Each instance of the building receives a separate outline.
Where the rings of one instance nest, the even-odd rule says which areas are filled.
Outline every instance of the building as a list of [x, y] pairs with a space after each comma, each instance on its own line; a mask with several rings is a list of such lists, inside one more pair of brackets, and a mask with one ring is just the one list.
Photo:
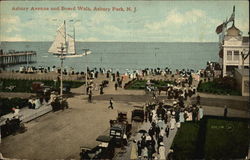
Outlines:
[[222, 41], [221, 50], [219, 54], [220, 58], [220, 62], [222, 67], [222, 76], [233, 76], [236, 68], [240, 69], [243, 68], [248, 68], [249, 70], [249, 37], [242, 36], [242, 32], [236, 27], [235, 28], [234, 22], [231, 27], [227, 29], [224, 37]]
[[236, 85], [238, 90], [240, 90], [243, 97], [244, 96], [249, 96], [249, 69], [235, 69], [234, 76], [236, 80], [237, 85]]

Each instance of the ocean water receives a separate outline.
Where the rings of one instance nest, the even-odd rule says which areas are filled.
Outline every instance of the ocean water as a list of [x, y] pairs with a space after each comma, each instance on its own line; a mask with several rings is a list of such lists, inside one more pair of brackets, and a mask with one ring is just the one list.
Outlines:
[[[73, 67], [75, 71], [85, 71], [87, 65], [89, 68], [100, 67], [122, 72], [136, 70], [136, 69], [153, 68], [157, 67], [162, 68], [168, 67], [173, 70], [178, 69], [191, 69], [198, 70], [205, 67], [207, 61], [218, 61], [218, 50], [219, 52], [218, 43], [212, 42], [206, 43], [172, 42], [76, 42], [76, 49], [78, 53], [82, 53], [85, 48], [92, 50], [92, 54], [78, 58], [66, 58], [64, 61], [64, 67], [67, 69]], [[48, 50], [52, 42], [1, 42], [0, 48], [6, 52], [9, 50], [23, 51], [24, 50], [32, 50], [37, 52], [37, 63], [29, 64], [36, 67], [40, 66], [46, 67], [48, 66], [52, 67], [54, 65], [58, 67], [60, 66], [60, 62], [59, 58], [49, 53]], [[6, 70], [18, 69], [21, 65], [17, 65], [15, 66], [9, 66]], [[25, 66], [25, 63], [21, 66]]]

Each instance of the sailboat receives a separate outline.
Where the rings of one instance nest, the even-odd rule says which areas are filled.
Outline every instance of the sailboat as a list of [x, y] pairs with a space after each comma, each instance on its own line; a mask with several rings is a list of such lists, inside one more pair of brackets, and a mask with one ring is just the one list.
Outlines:
[[76, 53], [75, 38], [75, 28], [73, 31], [73, 36], [68, 34], [67, 35], [66, 28], [66, 23], [64, 20], [64, 23], [57, 29], [57, 33], [55, 38], [51, 46], [48, 51], [49, 53], [53, 53], [53, 55], [61, 56], [66, 57], [80, 57], [91, 53], [91, 51], [87, 49], [84, 53], [80, 54], [78, 54]]

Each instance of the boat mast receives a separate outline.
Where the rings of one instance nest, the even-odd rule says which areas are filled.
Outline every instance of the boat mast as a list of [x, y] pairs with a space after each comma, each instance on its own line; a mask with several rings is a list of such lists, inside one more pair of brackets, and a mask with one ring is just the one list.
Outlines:
[[66, 29], [66, 21], [64, 19], [64, 32], [65, 38], [64, 36], [65, 40], [65, 45], [66, 51], [65, 49], [66, 53], [65, 54], [69, 53], [68, 52], [68, 46], [66, 36], [67, 38]]
[[[60, 78], [60, 96], [61, 100], [60, 98], [61, 102], [61, 106], [62, 105], [63, 97], [63, 59], [64, 61], [63, 52], [64, 48], [62, 44], [61, 50], [61, 54], [60, 58], [61, 62], [61, 67], [60, 65], [61, 69], [61, 71], [60, 75], [61, 73]], [[65, 40], [65, 47], [66, 53], [67, 55], [68, 49], [66, 41], [66, 22], [64, 19], [64, 31], [65, 35], [64, 33], [65, 37], [64, 36]]]
[[74, 45], [74, 52], [76, 55], [76, 50], [75, 37], [75, 27], [73, 25], [73, 33]]

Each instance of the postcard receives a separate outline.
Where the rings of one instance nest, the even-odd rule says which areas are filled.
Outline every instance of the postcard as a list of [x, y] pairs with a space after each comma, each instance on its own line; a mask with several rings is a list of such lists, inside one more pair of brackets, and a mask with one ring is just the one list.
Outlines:
[[189, 0], [171, 1], [102, 1], [0, 1], [0, 122], [1, 128], [0, 159], [245, 159], [249, 158], [249, 93], [249, 2], [245, 0], [218, 1], [206, 0], [193, 1]]

